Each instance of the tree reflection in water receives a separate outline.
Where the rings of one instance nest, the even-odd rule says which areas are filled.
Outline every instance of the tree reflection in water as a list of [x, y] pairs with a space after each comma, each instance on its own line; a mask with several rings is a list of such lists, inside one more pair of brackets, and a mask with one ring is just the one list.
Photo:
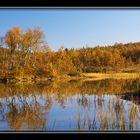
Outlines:
[[51, 107], [51, 101], [47, 99], [47, 102], [43, 105], [42, 105], [37, 101], [37, 97], [35, 95], [27, 96], [21, 95], [17, 97], [13, 96], [8, 98], [6, 98], [4, 105], [6, 106], [7, 110], [7, 111], [4, 115], [2, 111], [1, 113], [8, 122], [10, 126], [11, 129], [18, 130], [22, 129], [23, 130], [46, 130], [46, 126], [47, 120], [46, 115], [48, 111]]
[[64, 81], [60, 81], [31, 84], [21, 83], [23, 84], [0, 84], [0, 120], [8, 122], [8, 124], [11, 130], [40, 130], [44, 131], [55, 130], [72, 130], [79, 130], [77, 131], [86, 130], [140, 130], [140, 106], [139, 101], [140, 81], [139, 79], [127, 80], [119, 80], [107, 79], [109, 80], [93, 81], [89, 81], [85, 82], [81, 81], [70, 81], [72, 82]]
[[10, 123], [10, 127], [16, 129], [20, 129], [25, 127], [26, 128], [32, 129], [37, 128], [35, 129], [42, 128], [43, 128], [46, 123], [46, 117], [41, 116], [45, 114], [41, 114], [41, 107], [37, 102], [35, 96], [32, 96], [32, 101], [28, 102], [27, 99], [29, 97], [19, 96], [18, 99], [21, 104], [22, 105], [18, 105], [18, 103], [16, 103], [15, 99], [17, 98], [13, 97], [12, 98], [12, 99], [8, 101], [9, 103], [7, 105], [9, 109], [9, 111], [6, 115], [6, 120]]

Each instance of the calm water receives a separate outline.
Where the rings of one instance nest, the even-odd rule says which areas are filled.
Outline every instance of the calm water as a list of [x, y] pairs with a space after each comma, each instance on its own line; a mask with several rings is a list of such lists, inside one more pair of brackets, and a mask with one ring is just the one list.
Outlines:
[[0, 131], [6, 131], [10, 130], [15, 131], [73, 131], [83, 131], [122, 130], [140, 130], [140, 96], [139, 98], [140, 90], [140, 80], [119, 80], [107, 79], [109, 80], [93, 81], [84, 82], [82, 81], [64, 81], [46, 82], [34, 84], [27, 83], [13, 84], [0, 84]]

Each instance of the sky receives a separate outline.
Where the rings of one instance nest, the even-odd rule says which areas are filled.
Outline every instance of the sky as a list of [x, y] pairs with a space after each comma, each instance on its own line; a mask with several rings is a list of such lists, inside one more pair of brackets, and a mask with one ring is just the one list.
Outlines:
[[122, 43], [135, 42], [140, 41], [140, 9], [0, 9], [0, 36], [4, 36], [7, 31], [16, 26], [19, 26], [25, 30], [29, 29], [27, 28], [37, 27], [37, 26], [41, 28], [45, 35], [45, 38], [52, 50], [58, 50], [62, 45], [66, 48], [80, 48], [84, 46], [94, 47], [98, 45], [104, 45], [102, 46], [111, 45], [115, 43]]

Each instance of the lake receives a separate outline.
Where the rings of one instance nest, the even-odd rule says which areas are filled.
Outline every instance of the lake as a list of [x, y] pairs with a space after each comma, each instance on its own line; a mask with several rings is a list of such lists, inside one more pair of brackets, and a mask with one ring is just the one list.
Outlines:
[[0, 84], [0, 131], [113, 131], [117, 131], [140, 130], [140, 79], [126, 79], [128, 80], [120, 79], [103, 79], [105, 80], [89, 81], [76, 80], [68, 81], [55, 81], [51, 82], [49, 81], [37, 83], [18, 83]]

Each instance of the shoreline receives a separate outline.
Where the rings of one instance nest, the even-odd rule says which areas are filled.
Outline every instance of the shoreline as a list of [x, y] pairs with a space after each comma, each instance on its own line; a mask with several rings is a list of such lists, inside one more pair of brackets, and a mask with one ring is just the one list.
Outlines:
[[0, 81], [0, 83], [10, 83], [25, 82], [34, 82], [49, 81], [54, 82], [52, 81], [61, 80], [76, 80], [91, 81], [96, 80], [111, 79], [131, 79], [140, 78], [140, 73], [82, 73], [81, 76], [70, 76], [64, 77], [62, 76], [54, 78], [55, 77], [50, 78], [52, 77], [48, 78], [38, 78], [34, 79], [32, 78], [28, 78], [24, 77], [26, 78], [9, 77], [4, 77], [2, 78], [1, 76]]

